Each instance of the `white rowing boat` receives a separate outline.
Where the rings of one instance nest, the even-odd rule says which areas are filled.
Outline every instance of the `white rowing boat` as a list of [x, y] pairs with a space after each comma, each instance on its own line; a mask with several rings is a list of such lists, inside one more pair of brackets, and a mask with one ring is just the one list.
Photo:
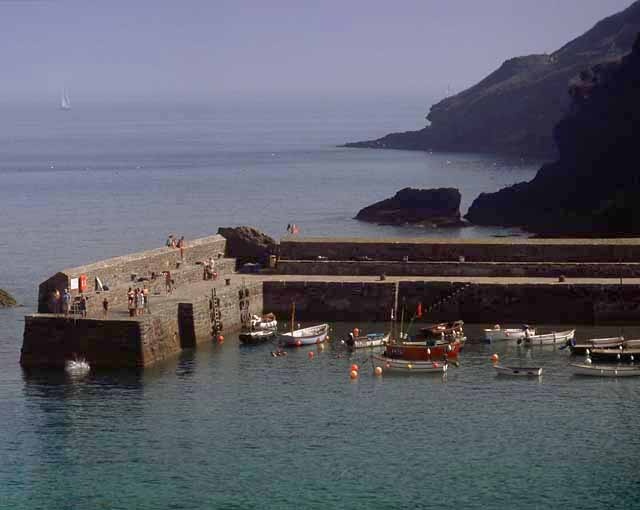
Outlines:
[[545, 334], [528, 336], [518, 341], [523, 343], [528, 346], [535, 345], [554, 345], [558, 344], [565, 345], [573, 339], [575, 335], [575, 329]]
[[497, 323], [492, 329], [484, 329], [484, 342], [491, 343], [498, 341], [505, 341], [524, 339], [526, 336], [535, 335], [535, 329], [525, 325], [519, 328], [503, 328]]
[[328, 336], [329, 324], [323, 324], [300, 329], [285, 333], [280, 333], [276, 336], [282, 345], [291, 347], [298, 346], [318, 344], [324, 342]]
[[521, 367], [505, 366], [496, 364], [492, 366], [496, 371], [498, 375], [515, 376], [533, 377], [537, 377], [542, 375], [542, 367]]
[[627, 377], [640, 376], [640, 366], [630, 365], [606, 365], [590, 364], [570, 363], [569, 365], [573, 370], [575, 375], [602, 377]]
[[448, 369], [448, 365], [446, 362], [428, 361], [419, 361], [390, 358], [382, 355], [374, 355], [372, 358], [378, 363], [384, 372], [422, 373], [436, 374], [437, 373], [442, 374], [446, 373]]
[[384, 345], [389, 342], [390, 334], [388, 333], [372, 333], [365, 335], [354, 337], [352, 332], [350, 333], [348, 338], [345, 343], [349, 349], [357, 349], [379, 347]]
[[65, 362], [65, 369], [69, 374], [76, 375], [80, 375], [88, 373], [90, 370], [90, 366], [85, 358], [74, 358]]

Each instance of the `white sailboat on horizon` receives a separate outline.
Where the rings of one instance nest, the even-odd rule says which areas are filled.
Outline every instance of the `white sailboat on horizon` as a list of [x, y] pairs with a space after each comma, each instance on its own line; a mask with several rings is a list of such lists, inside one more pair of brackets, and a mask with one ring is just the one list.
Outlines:
[[61, 98], [60, 109], [66, 111], [71, 110], [71, 104], [68, 93], [66, 89], [63, 89], [62, 95]]

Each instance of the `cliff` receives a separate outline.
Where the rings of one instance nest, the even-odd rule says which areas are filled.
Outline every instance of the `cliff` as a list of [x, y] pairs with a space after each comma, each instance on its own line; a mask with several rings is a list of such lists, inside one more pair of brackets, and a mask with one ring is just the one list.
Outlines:
[[508, 60], [501, 67], [471, 88], [433, 105], [427, 118], [431, 124], [419, 131], [390, 134], [377, 140], [347, 143], [347, 147], [499, 153], [523, 155], [554, 155], [552, 129], [569, 107], [566, 89], [569, 81], [575, 78], [583, 70], [605, 62], [616, 60], [630, 51], [636, 34], [640, 29], [640, 0], [623, 11], [601, 21], [590, 30], [553, 53], [519, 57]]
[[554, 134], [559, 154], [557, 161], [543, 166], [532, 181], [515, 185], [490, 194], [481, 194], [473, 203], [465, 217], [475, 224], [490, 225], [520, 226], [538, 234], [640, 236], [640, 180], [637, 169], [637, 149], [640, 143], [640, 133], [637, 128], [640, 122], [640, 35], [633, 46], [633, 51], [618, 62], [600, 65], [581, 73], [581, 78], [570, 86], [571, 110], [557, 125]]
[[433, 226], [456, 226], [461, 224], [460, 207], [461, 197], [460, 192], [454, 188], [426, 189], [418, 189], [406, 188], [399, 191], [392, 197], [371, 205], [360, 210], [356, 216], [358, 220], [388, 225], [417, 224], [425, 224]]

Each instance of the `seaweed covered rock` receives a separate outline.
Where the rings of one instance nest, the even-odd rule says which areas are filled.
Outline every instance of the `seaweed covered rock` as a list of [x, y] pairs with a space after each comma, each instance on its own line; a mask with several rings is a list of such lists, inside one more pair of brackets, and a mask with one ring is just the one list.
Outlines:
[[0, 308], [15, 306], [17, 303], [15, 299], [7, 292], [2, 289], [0, 289]]

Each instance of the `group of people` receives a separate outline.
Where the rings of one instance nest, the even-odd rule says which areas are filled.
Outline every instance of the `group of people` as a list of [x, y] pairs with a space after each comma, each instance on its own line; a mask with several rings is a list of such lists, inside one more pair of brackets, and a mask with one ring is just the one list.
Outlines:
[[142, 289], [129, 287], [128, 292], [128, 308], [130, 317], [139, 316], [149, 312], [149, 292], [146, 284]]
[[88, 297], [81, 293], [74, 301], [68, 288], [65, 288], [62, 293], [56, 288], [51, 294], [49, 304], [49, 309], [50, 313], [59, 314], [64, 314], [64, 316], [68, 316], [72, 311], [72, 306], [75, 301], [76, 306], [73, 311], [79, 313], [83, 318], [87, 318], [87, 307]]
[[215, 261], [213, 257], [211, 257], [203, 263], [204, 270], [203, 271], [203, 280], [216, 280], [218, 275], [215, 269]]
[[182, 260], [184, 253], [185, 242], [184, 237], [185, 236], [181, 236], [178, 240], [177, 236], [170, 234], [169, 235], [166, 242], [166, 246], [172, 248], [176, 248], [180, 250], [180, 256]]
[[286, 229], [289, 234], [295, 235], [299, 233], [299, 227], [295, 224], [288, 224]]

